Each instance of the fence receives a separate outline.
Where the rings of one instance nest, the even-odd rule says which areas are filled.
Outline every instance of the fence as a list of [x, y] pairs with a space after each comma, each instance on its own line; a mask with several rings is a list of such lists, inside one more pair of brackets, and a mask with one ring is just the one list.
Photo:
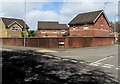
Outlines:
[[[72, 47], [82, 47], [95, 46], [106, 45], [110, 45], [114, 43], [114, 37], [47, 37], [45, 38], [26, 38], [26, 47], [33, 47], [48, 48], [56, 48], [63, 47], [67, 48]], [[24, 46], [24, 38], [0, 38], [0, 44], [5, 45], [20, 46]]]

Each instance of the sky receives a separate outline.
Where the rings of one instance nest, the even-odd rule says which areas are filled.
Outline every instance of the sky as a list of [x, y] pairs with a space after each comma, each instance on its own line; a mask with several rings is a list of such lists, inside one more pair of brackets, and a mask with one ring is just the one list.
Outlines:
[[8, 0], [0, 0], [0, 17], [18, 18], [22, 19], [27, 23], [30, 28], [30, 30], [36, 30], [37, 28], [37, 22], [40, 21], [59, 21], [59, 23], [63, 24], [67, 24], [77, 15], [81, 13], [100, 10], [103, 9], [109, 21], [116, 21], [118, 16], [118, 1], [120, 0], [43, 0], [45, 1], [39, 0]]

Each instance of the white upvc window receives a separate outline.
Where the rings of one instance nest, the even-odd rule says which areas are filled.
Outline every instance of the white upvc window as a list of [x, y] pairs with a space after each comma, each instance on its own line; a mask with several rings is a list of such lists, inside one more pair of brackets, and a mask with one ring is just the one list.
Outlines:
[[84, 29], [87, 30], [88, 28], [88, 24], [84, 24]]
[[84, 27], [88, 27], [88, 24], [84, 24]]
[[18, 27], [12, 27], [12, 30], [15, 31], [19, 30]]
[[77, 29], [76, 28], [76, 26], [73, 26], [73, 30]]
[[65, 32], [65, 29], [62, 29], [61, 32]]
[[101, 28], [102, 27], [105, 25], [101, 24]]
[[43, 28], [42, 32], [46, 32], [45, 28], [44, 30]]
[[55, 33], [58, 31], [55, 29], [52, 31]]

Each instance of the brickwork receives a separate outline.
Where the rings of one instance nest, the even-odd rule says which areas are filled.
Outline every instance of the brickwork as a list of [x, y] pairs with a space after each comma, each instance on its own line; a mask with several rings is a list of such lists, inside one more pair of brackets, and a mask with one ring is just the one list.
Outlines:
[[[74, 48], [78, 47], [82, 47], [95, 46], [112, 45], [114, 42], [114, 37], [52, 37], [50, 38], [26, 38], [26, 46], [29, 47], [33, 47], [48, 48], [59, 48], [61, 45], [59, 45], [57, 44], [60, 42], [64, 42], [64, 45], [62, 45], [64, 47], [67, 48], [73, 47], [71, 48], [76, 47]], [[23, 46], [24, 38], [0, 38], [0, 44], [7, 45], [19, 46]]]
[[53, 32], [55, 31], [51, 29], [47, 29], [47, 30], [44, 31], [46, 32], [42, 32], [42, 30], [38, 30], [38, 37], [62, 37], [64, 33], [68, 31], [69, 30], [65, 30], [65, 32], [62, 32], [62, 30], [56, 30], [56, 32]]
[[110, 36], [109, 30], [110, 32], [109, 25], [110, 24], [108, 24], [106, 19], [105, 18], [103, 14], [101, 14], [101, 15], [98, 19], [94, 24], [88, 24], [88, 27], [84, 27], [84, 24], [80, 25], [70, 26], [70, 36]]

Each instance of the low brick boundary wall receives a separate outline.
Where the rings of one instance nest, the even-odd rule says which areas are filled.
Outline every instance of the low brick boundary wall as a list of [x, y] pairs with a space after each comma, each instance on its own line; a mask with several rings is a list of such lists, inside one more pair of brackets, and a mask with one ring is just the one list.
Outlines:
[[[33, 47], [48, 48], [56, 48], [63, 47], [65, 48], [76, 47], [74, 48], [79, 47], [85, 47], [96, 46], [109, 45], [114, 44], [114, 39], [115, 41], [114, 37], [45, 37], [47, 38], [43, 37], [45, 38], [26, 38], [26, 47]], [[0, 44], [5, 45], [20, 46], [24, 46], [24, 38], [0, 38]]]

